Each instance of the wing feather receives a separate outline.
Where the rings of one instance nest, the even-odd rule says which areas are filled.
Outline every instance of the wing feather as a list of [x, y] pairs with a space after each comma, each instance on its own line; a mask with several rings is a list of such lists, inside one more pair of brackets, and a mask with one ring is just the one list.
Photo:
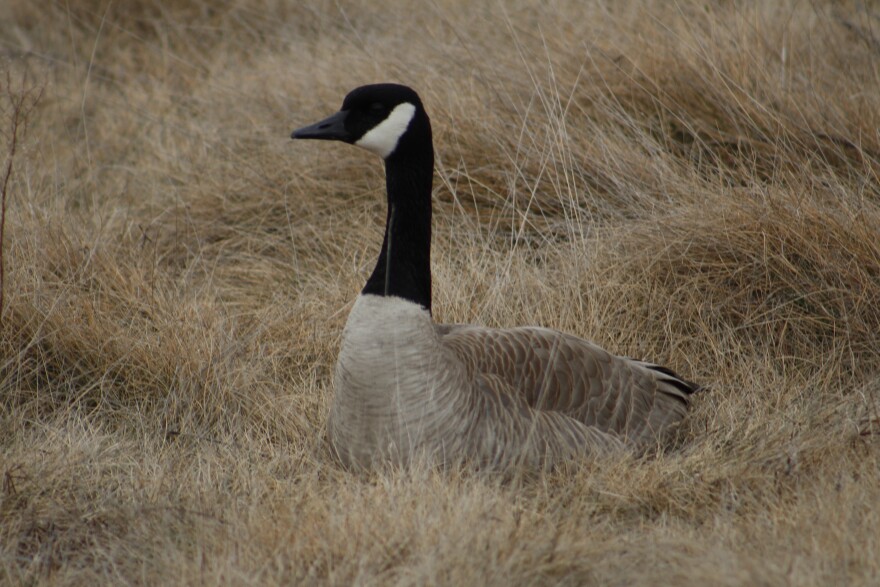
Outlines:
[[506, 329], [492, 329], [466, 325], [440, 325], [437, 329], [442, 344], [451, 350], [465, 366], [472, 380], [489, 377], [497, 391], [509, 394], [532, 410], [563, 415], [589, 427], [624, 438], [629, 446], [647, 448], [657, 443], [684, 418], [691, 394], [699, 388], [663, 367], [611, 354], [589, 341], [550, 329], [530, 327]]
[[496, 467], [524, 466], [529, 469], [548, 468], [565, 461], [585, 456], [612, 453], [624, 448], [624, 443], [617, 435], [585, 424], [560, 412], [539, 410], [531, 406], [500, 377], [490, 374], [478, 374], [474, 381], [475, 400], [474, 412], [478, 417], [472, 422], [471, 431], [474, 442], [470, 443], [472, 454], [483, 466]]

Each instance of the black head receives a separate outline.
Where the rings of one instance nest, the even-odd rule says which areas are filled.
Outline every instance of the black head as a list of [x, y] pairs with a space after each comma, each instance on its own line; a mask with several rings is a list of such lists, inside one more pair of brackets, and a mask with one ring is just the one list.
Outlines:
[[426, 138], [431, 143], [430, 124], [419, 97], [414, 90], [406, 86], [395, 84], [376, 84], [358, 87], [345, 97], [341, 111], [317, 123], [293, 131], [291, 138], [306, 139], [338, 140], [370, 150], [387, 159], [395, 152], [405, 134], [414, 132], [427, 133]]

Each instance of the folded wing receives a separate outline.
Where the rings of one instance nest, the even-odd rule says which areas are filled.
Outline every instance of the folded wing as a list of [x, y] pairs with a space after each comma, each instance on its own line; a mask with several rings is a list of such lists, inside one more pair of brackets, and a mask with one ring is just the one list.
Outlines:
[[661, 443], [684, 417], [692, 394], [699, 388], [666, 368], [625, 357], [615, 356], [586, 340], [550, 329], [530, 327], [506, 329], [492, 329], [466, 325], [437, 325], [441, 342], [459, 358], [475, 382], [485, 377], [499, 382], [491, 387], [516, 396], [510, 399], [535, 411], [564, 415], [590, 427], [623, 439], [625, 444], [640, 452]]

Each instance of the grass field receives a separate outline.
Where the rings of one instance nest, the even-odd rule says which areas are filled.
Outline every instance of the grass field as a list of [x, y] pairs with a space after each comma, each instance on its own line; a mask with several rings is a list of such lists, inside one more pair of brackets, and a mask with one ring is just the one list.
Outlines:
[[[0, 332], [0, 584], [672, 585], [880, 585], [880, 6], [874, 3], [814, 1], [490, 1], [76, 0], [7, 0], [0, 8], [0, 182], [13, 170], [4, 190], [3, 296]], [[376, 81], [401, 81], [418, 89], [432, 118], [437, 152], [433, 265], [436, 319], [500, 325], [539, 324], [586, 336], [616, 353], [658, 361], [705, 385], [674, 449], [652, 459], [611, 458], [525, 480], [506, 480], [467, 471], [412, 470], [359, 475], [340, 468], [323, 439], [335, 357], [347, 311], [375, 262], [384, 220], [384, 173], [377, 157], [345, 145], [289, 141], [290, 130], [336, 111], [348, 89]]]

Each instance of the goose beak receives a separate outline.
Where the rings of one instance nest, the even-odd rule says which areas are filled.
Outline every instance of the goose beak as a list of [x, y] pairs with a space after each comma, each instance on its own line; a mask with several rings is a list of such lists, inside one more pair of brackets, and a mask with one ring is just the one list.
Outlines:
[[291, 139], [309, 139], [332, 140], [338, 140], [346, 142], [351, 142], [352, 138], [351, 134], [345, 127], [345, 120], [348, 114], [348, 110], [342, 110], [327, 118], [311, 125], [303, 127], [293, 131], [291, 135]]

